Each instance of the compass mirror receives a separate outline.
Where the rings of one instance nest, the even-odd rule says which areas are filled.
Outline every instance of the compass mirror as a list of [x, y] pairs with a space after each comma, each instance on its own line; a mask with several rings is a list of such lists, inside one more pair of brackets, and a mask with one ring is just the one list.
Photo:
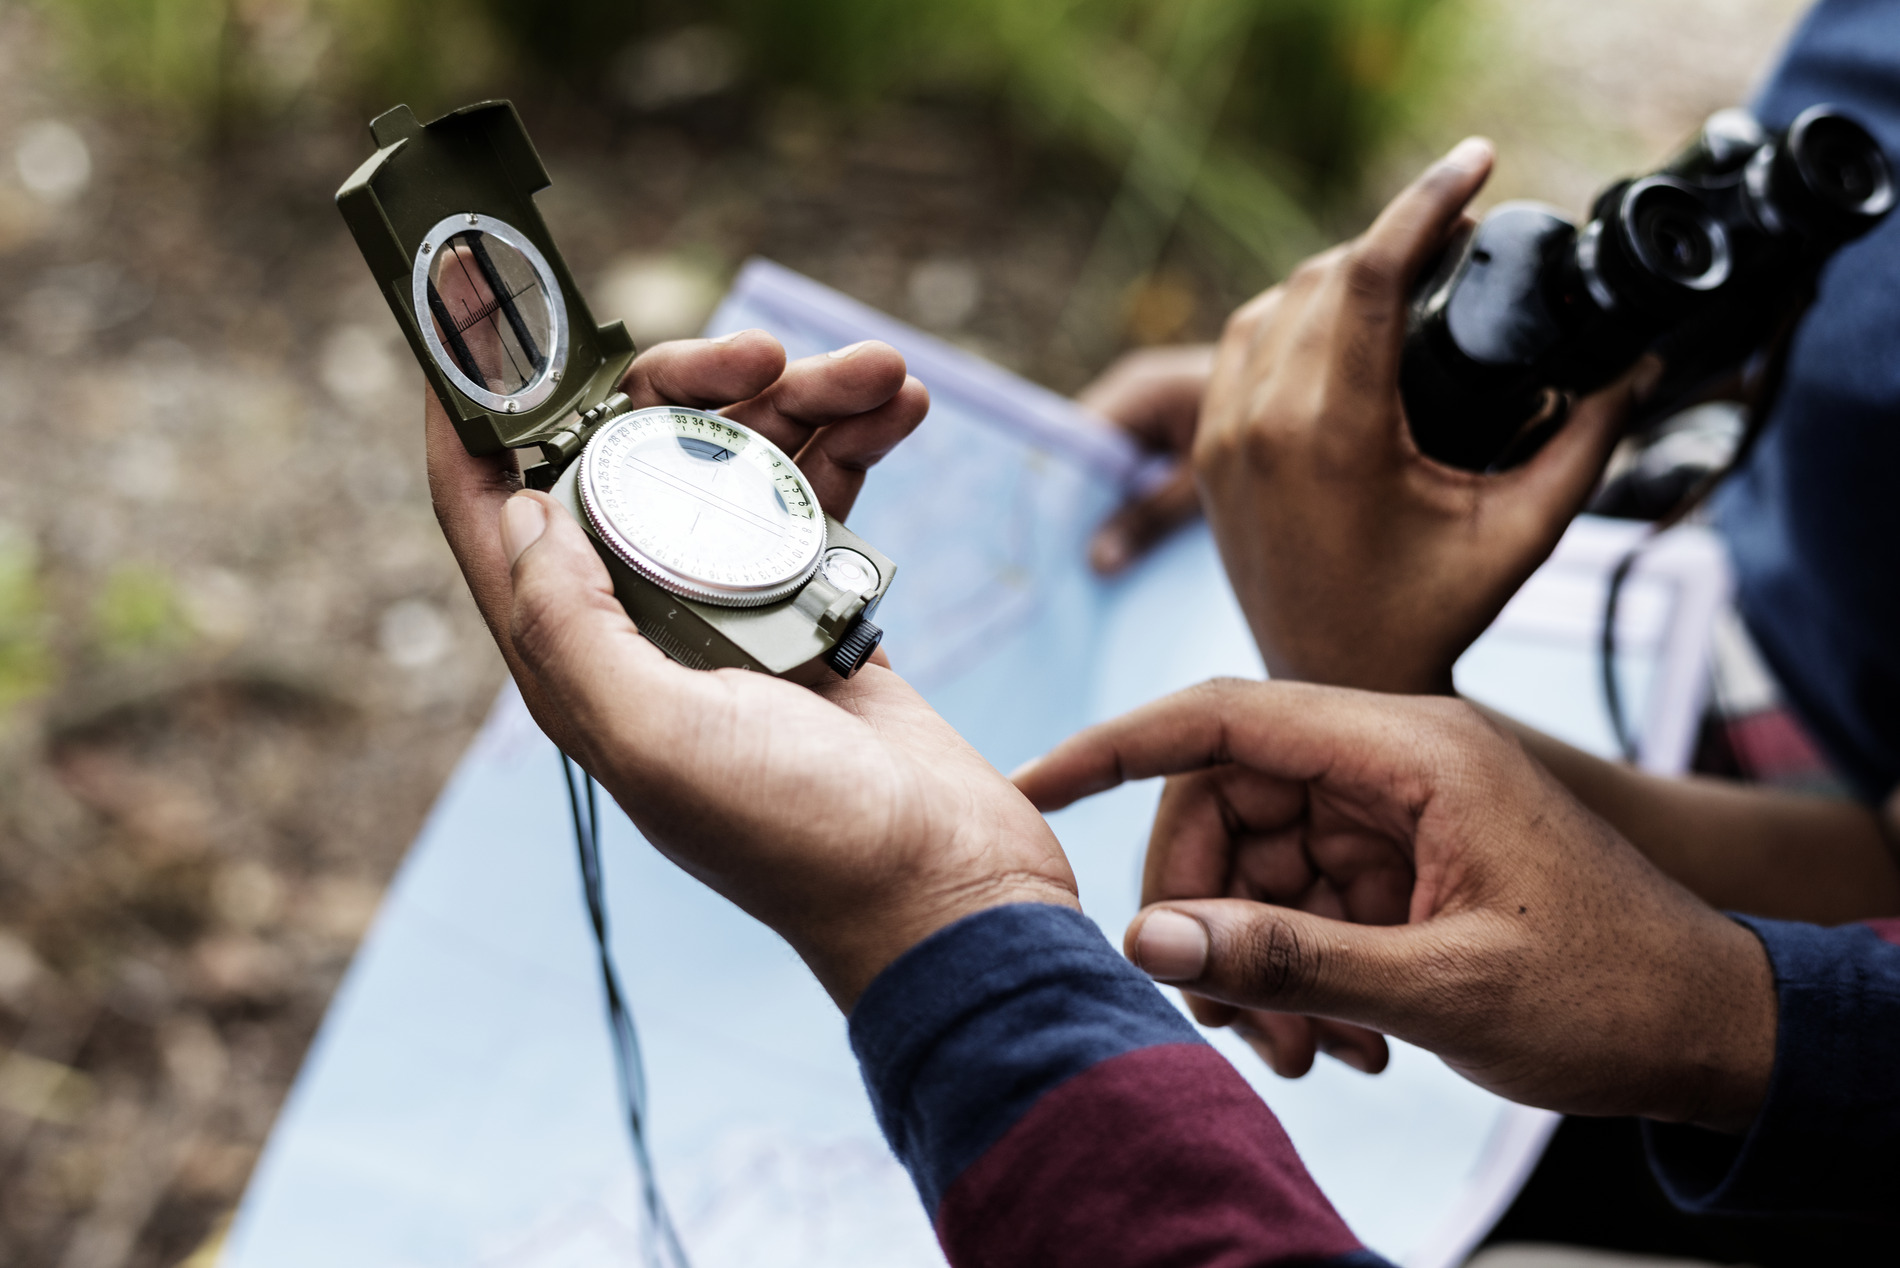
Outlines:
[[413, 272], [415, 318], [436, 363], [458, 390], [482, 407], [496, 413], [521, 413], [546, 402], [561, 381], [569, 346], [566, 306], [547, 260], [526, 236], [496, 217], [467, 213], [447, 217], [433, 228], [417, 249]]

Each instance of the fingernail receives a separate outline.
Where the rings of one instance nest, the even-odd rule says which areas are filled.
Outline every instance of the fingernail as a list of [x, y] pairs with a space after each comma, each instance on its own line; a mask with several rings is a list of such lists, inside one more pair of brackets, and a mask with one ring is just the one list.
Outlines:
[[1096, 537], [1091, 547], [1091, 563], [1098, 572], [1111, 573], [1119, 571], [1127, 564], [1131, 553], [1127, 537], [1119, 532], [1103, 532]]
[[734, 341], [746, 332], [742, 331], [734, 331], [711, 338], [708, 342], [713, 345], [721, 345], [728, 344]]
[[504, 504], [501, 519], [501, 532], [504, 550], [511, 567], [525, 550], [543, 534], [547, 525], [546, 509], [537, 499], [517, 494]]
[[850, 357], [868, 346], [872, 341], [866, 340], [833, 350], [825, 354], [831, 359], [840, 360]]
[[1154, 979], [1167, 982], [1191, 981], [1199, 978], [1205, 967], [1210, 948], [1206, 929], [1199, 921], [1176, 912], [1163, 910], [1153, 913], [1144, 921], [1136, 942], [1135, 964]]
[[1487, 139], [1473, 136], [1462, 140], [1441, 160], [1446, 166], [1469, 172], [1480, 170], [1489, 162], [1493, 154], [1493, 147]]

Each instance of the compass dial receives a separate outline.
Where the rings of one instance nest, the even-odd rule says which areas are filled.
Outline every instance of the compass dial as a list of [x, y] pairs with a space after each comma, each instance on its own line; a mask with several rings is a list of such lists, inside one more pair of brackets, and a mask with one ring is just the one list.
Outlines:
[[709, 413], [678, 407], [655, 407], [619, 416], [606, 423], [584, 449], [577, 478], [583, 508], [598, 535], [629, 566], [674, 594], [725, 606], [750, 607], [772, 602], [797, 590], [815, 569], [826, 543], [825, 521], [812, 488], [792, 460], [768, 440], [744, 426]]

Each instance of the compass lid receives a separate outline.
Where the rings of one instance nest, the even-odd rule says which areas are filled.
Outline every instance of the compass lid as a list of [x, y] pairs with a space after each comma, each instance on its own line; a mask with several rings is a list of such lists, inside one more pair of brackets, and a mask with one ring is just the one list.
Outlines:
[[513, 106], [505, 100], [469, 105], [423, 126], [406, 105], [375, 118], [369, 127], [378, 150], [337, 191], [337, 203], [426, 376], [469, 452], [480, 455], [534, 445], [558, 433], [569, 416], [596, 406], [615, 390], [636, 350], [622, 323], [597, 326], [536, 206], [533, 195], [551, 182]]

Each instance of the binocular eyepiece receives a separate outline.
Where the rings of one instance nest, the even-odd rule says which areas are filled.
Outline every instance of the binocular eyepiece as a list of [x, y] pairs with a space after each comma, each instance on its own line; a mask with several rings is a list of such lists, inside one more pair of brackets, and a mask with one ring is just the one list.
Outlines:
[[1654, 174], [1616, 183], [1601, 193], [1584, 227], [1539, 203], [1503, 204], [1449, 247], [1414, 294], [1400, 376], [1406, 415], [1421, 451], [1451, 465], [1474, 470], [1504, 469], [1528, 458], [1563, 423], [1571, 401], [1613, 380], [1648, 350], [1661, 354], [1667, 368], [1650, 413], [1745, 363], [1804, 302], [1818, 272], [1837, 249], [1871, 229], [1891, 210], [1895, 196], [1893, 166], [1868, 130], [1831, 107], [1816, 105], [1780, 134], [1768, 135], [1746, 111], [1725, 110], [1712, 117], [1687, 147]]
[[1796, 231], [1836, 247], [1861, 235], [1891, 207], [1895, 198], [1893, 169], [1877, 144], [1859, 123], [1819, 106], [1802, 114], [1788, 131], [1784, 142], [1759, 148], [1746, 167], [1744, 186], [1755, 218], [1771, 232]]

